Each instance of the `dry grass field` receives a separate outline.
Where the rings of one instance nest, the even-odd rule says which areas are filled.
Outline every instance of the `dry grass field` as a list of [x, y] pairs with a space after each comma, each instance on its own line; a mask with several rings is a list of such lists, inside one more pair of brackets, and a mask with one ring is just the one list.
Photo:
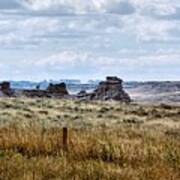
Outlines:
[[[132, 104], [128, 105], [115, 102], [85, 102], [65, 100], [12, 98], [12, 99], [0, 98], [0, 180], [70, 180], [84, 180], [121, 180], [180, 180], [180, 106], [176, 105], [167, 105], [163, 104], [157, 105], [144, 105]], [[68, 150], [64, 150], [62, 142], [62, 128], [67, 126], [69, 130], [68, 146]]]

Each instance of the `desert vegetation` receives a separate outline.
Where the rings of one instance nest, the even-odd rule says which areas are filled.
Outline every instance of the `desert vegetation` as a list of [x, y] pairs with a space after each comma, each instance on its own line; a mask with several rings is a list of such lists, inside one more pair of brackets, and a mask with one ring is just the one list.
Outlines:
[[[116, 102], [101, 102], [97, 101], [85, 102], [81, 101], [46, 99], [10, 98], [2, 98], [0, 101], [0, 179], [4, 180], [8, 179], [17, 180], [28, 180], [71, 179], [99, 179], [150, 180], [180, 180], [180, 105], [165, 105], [167, 104], [151, 105], [143, 104], [139, 105], [134, 103], [130, 104], [124, 104]], [[69, 131], [68, 142], [68, 149], [64, 149], [62, 137], [62, 128], [67, 126]]]

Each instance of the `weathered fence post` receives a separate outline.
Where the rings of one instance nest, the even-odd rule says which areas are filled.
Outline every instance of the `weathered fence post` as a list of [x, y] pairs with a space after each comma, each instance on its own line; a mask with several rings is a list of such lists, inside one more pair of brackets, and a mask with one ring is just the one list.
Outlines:
[[33, 169], [33, 172], [32, 177], [33, 175], [32, 179], [35, 180], [36, 178], [35, 171]]
[[69, 128], [65, 127], [63, 129], [63, 149], [66, 151], [68, 151], [68, 129]]

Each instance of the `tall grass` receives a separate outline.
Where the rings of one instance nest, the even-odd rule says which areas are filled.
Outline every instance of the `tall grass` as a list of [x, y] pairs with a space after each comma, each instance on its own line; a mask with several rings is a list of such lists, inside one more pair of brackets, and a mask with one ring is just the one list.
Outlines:
[[[166, 122], [166, 126], [154, 124], [155, 119], [152, 119], [152, 109], [156, 108], [156, 113], [160, 113], [165, 117], [156, 120], [160, 123], [164, 121], [170, 121], [169, 117], [172, 119], [170, 123], [179, 123], [174, 114], [179, 111], [179, 107], [173, 108], [155, 107], [154, 106], [140, 107], [137, 105], [125, 105], [113, 103], [103, 103], [97, 102], [87, 103], [67, 101], [48, 100], [12, 99], [5, 100], [1, 99], [1, 107], [0, 114], [7, 112], [6, 115], [2, 115], [2, 119], [9, 117], [12, 120], [1, 123], [0, 130], [0, 180], [22, 180], [27, 180], [36, 179], [34, 180], [65, 179], [99, 179], [112, 180], [110, 179], [137, 180], [180, 180], [180, 137], [178, 133], [179, 126], [170, 125]], [[69, 126], [68, 151], [63, 150], [62, 129], [64, 124]], [[120, 119], [126, 119], [137, 119], [134, 121], [124, 121]], [[26, 118], [28, 113], [33, 117]], [[174, 115], [171, 118], [168, 114], [168, 112]], [[141, 109], [142, 113], [134, 113]], [[135, 121], [143, 120], [142, 124]], [[70, 123], [61, 122], [64, 119]], [[100, 117], [96, 116], [103, 115]]]

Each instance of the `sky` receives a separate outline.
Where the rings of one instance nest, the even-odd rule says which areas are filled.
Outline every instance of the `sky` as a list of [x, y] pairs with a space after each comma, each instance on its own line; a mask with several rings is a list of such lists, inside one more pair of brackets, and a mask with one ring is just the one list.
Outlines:
[[52, 79], [56, 80], [66, 78], [80, 79], [84, 81], [91, 79], [103, 79], [108, 75], [115, 75], [120, 77], [125, 80], [139, 80], [143, 81], [154, 80], [180, 80], [180, 0], [0, 0], [0, 80], [29, 80], [38, 81], [46, 79]]

